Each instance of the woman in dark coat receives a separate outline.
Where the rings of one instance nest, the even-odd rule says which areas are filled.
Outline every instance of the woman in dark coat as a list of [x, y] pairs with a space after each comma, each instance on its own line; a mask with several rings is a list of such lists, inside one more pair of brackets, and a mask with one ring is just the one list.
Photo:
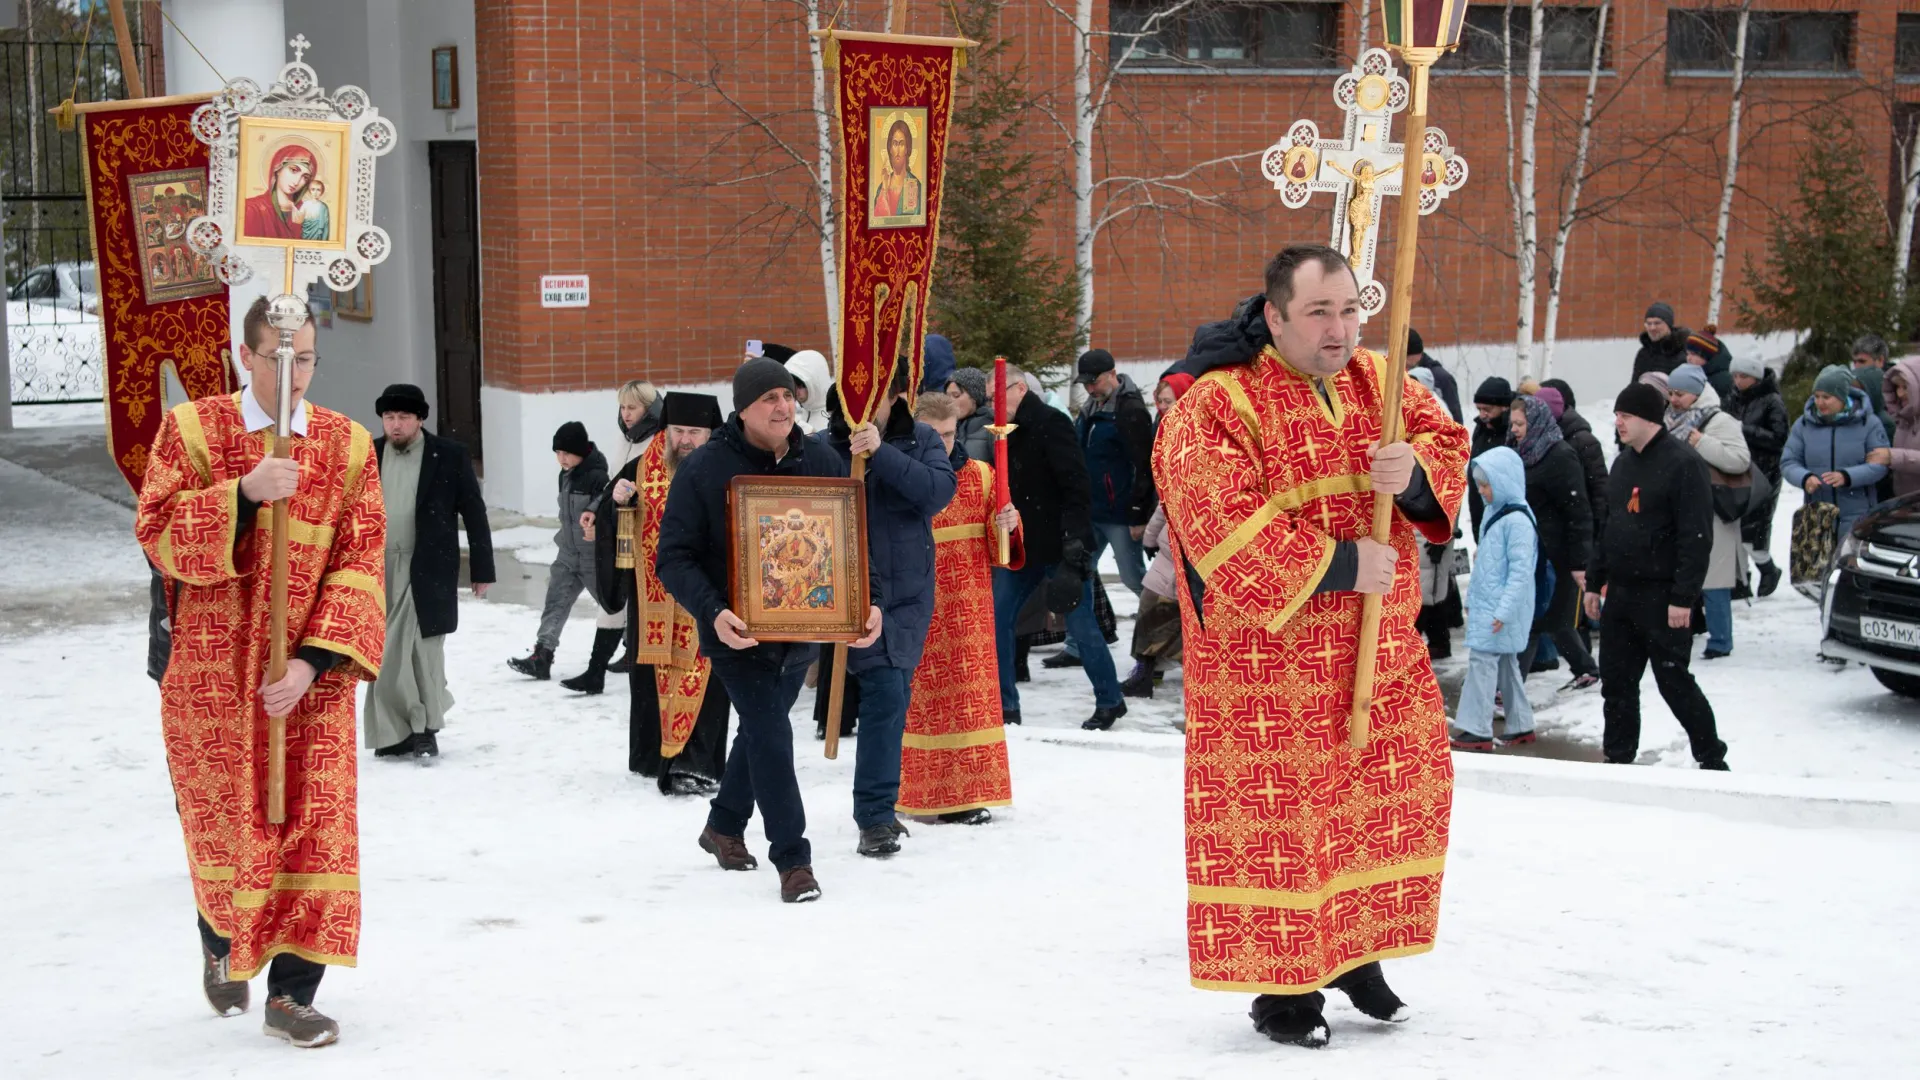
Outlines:
[[1536, 519], [1541, 550], [1555, 572], [1551, 599], [1534, 623], [1526, 652], [1521, 658], [1521, 671], [1527, 672], [1543, 638], [1551, 639], [1572, 670], [1573, 678], [1562, 690], [1586, 689], [1598, 683], [1598, 668], [1577, 633], [1576, 620], [1586, 567], [1594, 540], [1593, 520], [1580, 457], [1566, 440], [1547, 403], [1536, 396], [1524, 395], [1513, 400], [1508, 438], [1526, 467], [1527, 502]]
[[1753, 463], [1771, 483], [1771, 490], [1763, 505], [1752, 509], [1742, 521], [1742, 541], [1746, 545], [1750, 561], [1759, 569], [1759, 597], [1774, 593], [1784, 574], [1770, 556], [1771, 526], [1781, 487], [1781, 459], [1791, 427], [1791, 418], [1784, 403], [1775, 374], [1756, 358], [1741, 357], [1730, 364], [1734, 393], [1723, 402], [1722, 410], [1739, 420]]

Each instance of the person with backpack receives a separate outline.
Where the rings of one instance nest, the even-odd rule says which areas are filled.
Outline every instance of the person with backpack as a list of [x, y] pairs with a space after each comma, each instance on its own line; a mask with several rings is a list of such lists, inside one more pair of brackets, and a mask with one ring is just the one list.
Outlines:
[[1514, 399], [1509, 426], [1510, 444], [1523, 461], [1525, 498], [1532, 515], [1543, 557], [1552, 568], [1558, 587], [1536, 598], [1540, 611], [1530, 624], [1529, 639], [1521, 655], [1522, 674], [1530, 673], [1543, 643], [1550, 642], [1567, 661], [1573, 678], [1560, 689], [1564, 692], [1585, 690], [1599, 683], [1599, 670], [1577, 633], [1578, 585], [1583, 579], [1594, 541], [1593, 518], [1586, 491], [1583, 467], [1575, 450], [1567, 443], [1545, 400], [1531, 394]]
[[1520, 655], [1527, 646], [1535, 613], [1540, 574], [1548, 565], [1540, 559], [1540, 535], [1527, 501], [1527, 481], [1522, 457], [1512, 448], [1494, 447], [1472, 461], [1471, 475], [1486, 508], [1466, 603], [1466, 640], [1471, 656], [1448, 738], [1453, 751], [1491, 752], [1496, 744], [1492, 728], [1496, 689], [1502, 695], [1506, 710], [1507, 732], [1500, 744], [1534, 742], [1533, 715], [1526, 696]]

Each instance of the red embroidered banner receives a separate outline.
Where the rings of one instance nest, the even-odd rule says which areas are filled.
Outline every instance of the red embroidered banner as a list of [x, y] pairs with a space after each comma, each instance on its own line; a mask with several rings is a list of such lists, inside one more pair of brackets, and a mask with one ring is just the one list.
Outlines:
[[97, 104], [79, 117], [103, 338], [102, 370], [109, 452], [136, 493], [142, 485], [149, 452], [165, 414], [162, 368], [172, 366], [189, 399], [234, 392], [240, 388], [231, 360], [228, 290], [214, 275], [212, 261], [187, 245], [186, 224], [206, 211], [208, 148], [193, 135], [189, 118], [204, 97], [164, 99], [164, 103]]
[[959, 48], [952, 39], [834, 35], [825, 42], [830, 62], [837, 52], [837, 113], [844, 150], [838, 157], [840, 235], [839, 264], [841, 335], [836, 382], [847, 419], [853, 426], [872, 421], [901, 357], [909, 361], [914, 387], [920, 379], [928, 293], [936, 251], [946, 145]]

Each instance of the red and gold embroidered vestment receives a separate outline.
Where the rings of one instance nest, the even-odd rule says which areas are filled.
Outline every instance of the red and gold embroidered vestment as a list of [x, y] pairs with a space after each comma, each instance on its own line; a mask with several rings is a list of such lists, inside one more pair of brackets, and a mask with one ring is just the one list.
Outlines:
[[[1184, 638], [1187, 747], [1184, 787], [1190, 967], [1194, 986], [1222, 990], [1293, 994], [1311, 990], [1368, 961], [1428, 951], [1435, 939], [1451, 801], [1451, 769], [1441, 694], [1414, 623], [1420, 607], [1416, 525], [1396, 510], [1392, 533], [1401, 569], [1384, 606], [1371, 742], [1359, 751], [1346, 745], [1363, 598], [1356, 591], [1316, 592], [1340, 542], [1370, 535], [1370, 448], [1380, 435], [1384, 357], [1360, 349], [1341, 372], [1323, 380], [1301, 376], [1269, 348], [1251, 362], [1206, 373], [1163, 422], [1154, 453], [1154, 472], [1166, 511], [1179, 576]], [[1423, 390], [1410, 386], [1401, 396], [1405, 431], [1446, 518], [1417, 526], [1434, 543], [1450, 537], [1466, 484], [1467, 436]]]
[[[984, 462], [970, 461], [958, 470], [955, 496], [932, 522], [936, 547], [935, 606], [920, 666], [915, 673], [902, 746], [901, 782], [896, 809], [908, 814], [931, 815], [1011, 804], [1011, 784], [999, 691], [991, 575], [998, 551], [993, 524], [994, 470]], [[1021, 533], [1016, 529], [1011, 543], [1011, 569], [1022, 567]]]
[[345, 657], [315, 681], [287, 719], [287, 820], [277, 827], [265, 821], [267, 723], [260, 697], [269, 652], [270, 508], [262, 506], [252, 521], [241, 518], [239, 482], [272, 448], [272, 431], [247, 432], [238, 394], [188, 402], [169, 412], [155, 445], [138, 502], [136, 535], [150, 559], [173, 581], [171, 658], [161, 689], [164, 740], [199, 911], [218, 933], [230, 937], [232, 977], [245, 980], [281, 951], [324, 963], [350, 965], [355, 961], [360, 918], [356, 805], [355, 683], [376, 678], [385, 636], [383, 503], [369, 432], [343, 415], [307, 403], [307, 435], [293, 437], [292, 454], [301, 467], [300, 489], [289, 503], [288, 653], [312, 645]]

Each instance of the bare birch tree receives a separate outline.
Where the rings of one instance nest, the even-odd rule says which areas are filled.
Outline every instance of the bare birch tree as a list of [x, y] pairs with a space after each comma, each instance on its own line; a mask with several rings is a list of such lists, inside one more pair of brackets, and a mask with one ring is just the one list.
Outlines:
[[[1145, 212], [1187, 214], [1230, 206], [1225, 196], [1206, 189], [1205, 174], [1212, 168], [1258, 159], [1264, 148], [1174, 167], [1163, 173], [1113, 174], [1096, 178], [1096, 135], [1115, 106], [1120, 76], [1136, 64], [1137, 47], [1205, 8], [1202, 0], [1171, 0], [1147, 13], [1139, 25], [1124, 29], [1096, 29], [1094, 0], [1045, 0], [1046, 6], [1067, 24], [1074, 58], [1070, 106], [1063, 110], [1042, 101], [1040, 107], [1067, 139], [1072, 165], [1070, 186], [1073, 208], [1073, 263], [1080, 286], [1079, 330], [1082, 347], [1090, 340], [1095, 300], [1094, 262], [1095, 244], [1103, 229], [1128, 216]], [[1110, 56], [1100, 71], [1097, 53], [1105, 49]], [[1205, 69], [1208, 64], [1172, 60], [1186, 67]]]
[[1896, 107], [1894, 114], [1896, 138], [1904, 136], [1907, 145], [1901, 157], [1904, 165], [1901, 206], [1895, 230], [1895, 294], [1897, 303], [1904, 301], [1912, 252], [1912, 241], [1916, 220], [1916, 213], [1920, 208], [1920, 118], [1910, 116], [1904, 117]]
[[1548, 293], [1542, 339], [1540, 374], [1541, 379], [1552, 377], [1558, 319], [1568, 247], [1578, 216], [1593, 131], [1599, 76], [1602, 69], [1611, 4], [1609, 0], [1602, 0], [1598, 10], [1576, 147], [1568, 191], [1563, 202], [1548, 267]]
[[803, 0], [805, 5], [816, 143], [816, 161], [812, 172], [818, 207], [819, 249], [832, 357], [838, 357], [841, 337], [837, 252], [837, 220], [835, 209], [832, 162], [833, 147], [827, 81], [821, 40], [811, 34], [821, 28], [820, 0]]
[[1530, 0], [1528, 49], [1523, 117], [1518, 150], [1520, 157], [1517, 215], [1521, 230], [1515, 241], [1518, 258], [1518, 286], [1516, 332], [1517, 366], [1523, 377], [1530, 369], [1537, 295], [1538, 243], [1537, 231], [1538, 213], [1536, 182], [1537, 158], [1537, 133], [1544, 40], [1544, 8], [1541, 0]]
[[1722, 305], [1731, 207], [1737, 179], [1740, 146], [1741, 116], [1746, 76], [1746, 51], [1752, 0], [1742, 0], [1737, 21], [1734, 48], [1732, 82], [1727, 129], [1727, 148], [1716, 222], [1706, 322], [1710, 326], [1717, 326]]

